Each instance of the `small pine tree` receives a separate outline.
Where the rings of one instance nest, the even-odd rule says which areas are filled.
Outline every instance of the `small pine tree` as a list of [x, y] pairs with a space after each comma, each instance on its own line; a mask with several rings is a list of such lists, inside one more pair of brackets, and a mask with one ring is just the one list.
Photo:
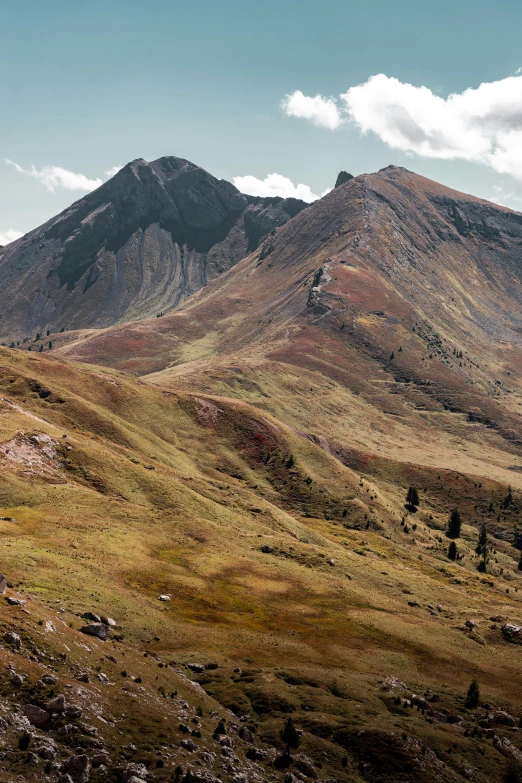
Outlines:
[[395, 357], [395, 355], [393, 351], [392, 352], [389, 358], [390, 361], [394, 359]]
[[468, 690], [465, 703], [465, 707], [469, 709], [474, 709], [479, 705], [480, 695], [479, 686], [477, 680], [474, 678], [471, 682]]
[[448, 525], [447, 536], [452, 539], [459, 538], [461, 530], [461, 519], [460, 514], [457, 508], [454, 508], [451, 513], [449, 518]]
[[451, 541], [448, 548], [448, 552], [447, 555], [449, 560], [453, 561], [457, 560], [458, 556], [458, 552], [457, 547], [454, 541]]
[[48, 345], [48, 349], [52, 351], [53, 345], [52, 341], [49, 341]]
[[406, 507], [411, 508], [415, 510], [419, 505], [419, 496], [416, 487], [412, 485], [408, 489], [406, 497]]
[[477, 546], [475, 550], [477, 554], [484, 554], [487, 544], [487, 530], [485, 522], [482, 522], [480, 530], [479, 535]]
[[39, 348], [39, 352], [43, 352], [43, 344], [40, 344]]
[[302, 741], [302, 732], [296, 729], [293, 723], [292, 718], [288, 718], [284, 728], [280, 735], [282, 740], [287, 746], [286, 752], [289, 756], [291, 749], [297, 749]]
[[511, 505], [513, 498], [511, 485], [509, 485], [508, 488], [508, 492], [503, 501], [503, 508], [507, 508]]

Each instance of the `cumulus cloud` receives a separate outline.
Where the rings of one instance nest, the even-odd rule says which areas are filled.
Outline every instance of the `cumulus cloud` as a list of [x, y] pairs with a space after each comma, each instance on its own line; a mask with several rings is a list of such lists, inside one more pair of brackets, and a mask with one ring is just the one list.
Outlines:
[[108, 178], [111, 178], [117, 174], [123, 167], [123, 166], [116, 165], [107, 170], [105, 173]]
[[2, 232], [0, 230], [0, 247], [8, 244], [23, 236], [22, 232], [17, 231], [12, 229], [7, 230]]
[[283, 110], [287, 116], [305, 119], [310, 121], [317, 126], [334, 130], [340, 126], [342, 121], [341, 113], [336, 103], [335, 99], [317, 95], [313, 97], [305, 96], [300, 90], [296, 90], [295, 92], [289, 95], [285, 96], [281, 103]]
[[50, 191], [54, 193], [57, 188], [73, 191], [91, 191], [100, 186], [103, 182], [101, 178], [94, 179], [90, 179], [84, 175], [70, 171], [58, 166], [45, 166], [39, 169], [35, 168], [34, 165], [29, 168], [24, 168], [18, 164], [6, 158], [5, 162], [14, 167], [16, 171], [39, 181]]
[[295, 198], [300, 199], [309, 203], [318, 199], [330, 191], [326, 191], [320, 196], [316, 195], [307, 184], [294, 184], [291, 179], [276, 173], [267, 175], [263, 180], [251, 175], [233, 177], [233, 184], [242, 192], [250, 195], [262, 197], [272, 197]]
[[[283, 100], [283, 109], [287, 115], [300, 117], [332, 129], [342, 124], [352, 124], [363, 133], [373, 133], [391, 148], [425, 157], [444, 159], [460, 159], [484, 164], [500, 173], [509, 174], [522, 182], [522, 73], [452, 94], [445, 98], [436, 95], [427, 87], [408, 84], [382, 74], [374, 75], [365, 83], [350, 88], [336, 100], [319, 96], [308, 98], [298, 91]], [[327, 105], [331, 122], [317, 122], [322, 105]], [[310, 106], [319, 106], [315, 115]], [[308, 114], [303, 110], [299, 111], [299, 107], [308, 107]]]

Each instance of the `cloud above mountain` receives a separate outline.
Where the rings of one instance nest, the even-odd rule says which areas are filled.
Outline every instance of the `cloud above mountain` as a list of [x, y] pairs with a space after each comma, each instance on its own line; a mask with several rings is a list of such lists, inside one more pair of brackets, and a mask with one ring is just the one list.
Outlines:
[[17, 231], [12, 229], [9, 229], [5, 231], [0, 231], [0, 246], [6, 245], [14, 241], [22, 236], [22, 232]]
[[302, 184], [294, 184], [291, 179], [276, 173], [266, 175], [265, 179], [260, 179], [252, 175], [238, 176], [233, 178], [233, 182], [236, 188], [242, 192], [251, 195], [261, 197], [274, 197], [293, 198], [300, 199], [308, 203], [316, 200], [329, 191], [320, 195], [315, 194], [308, 185]]
[[80, 173], [73, 172], [59, 166], [45, 166], [38, 169], [33, 165], [29, 168], [25, 168], [13, 161], [5, 158], [5, 162], [14, 168], [19, 173], [37, 180], [43, 184], [46, 189], [53, 193], [58, 189], [89, 192], [100, 186], [103, 182], [102, 178], [91, 179]]
[[470, 88], [443, 98], [425, 86], [416, 86], [382, 74], [374, 75], [364, 83], [350, 88], [336, 99], [319, 95], [310, 98], [298, 90], [282, 99], [282, 109], [287, 116], [305, 119], [318, 126], [334, 130], [344, 125], [355, 127], [364, 134], [373, 133], [392, 149], [429, 158], [466, 160], [486, 165], [501, 174], [509, 174], [522, 182], [522, 73], [501, 80], [483, 83], [476, 88]]

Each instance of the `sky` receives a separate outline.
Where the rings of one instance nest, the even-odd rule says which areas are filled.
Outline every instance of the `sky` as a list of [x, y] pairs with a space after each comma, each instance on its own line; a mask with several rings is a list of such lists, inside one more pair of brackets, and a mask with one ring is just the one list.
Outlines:
[[251, 193], [293, 195], [311, 200], [331, 188], [342, 168], [355, 175], [398, 164], [455, 188], [522, 210], [522, 3], [518, 0], [437, 0], [437, 4], [408, 0], [211, 0], [89, 0], [88, 4], [57, 0], [0, 0], [2, 40], [0, 51], [0, 244], [5, 244], [49, 219], [109, 177], [117, 168], [138, 157], [153, 160], [166, 154], [184, 157]]

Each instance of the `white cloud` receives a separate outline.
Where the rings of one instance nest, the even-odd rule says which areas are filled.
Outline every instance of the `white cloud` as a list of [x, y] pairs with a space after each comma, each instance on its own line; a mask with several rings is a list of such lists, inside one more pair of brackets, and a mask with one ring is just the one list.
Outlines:
[[54, 192], [56, 188], [61, 188], [67, 190], [91, 191], [100, 186], [103, 182], [101, 178], [94, 179], [90, 179], [84, 175], [73, 172], [58, 166], [47, 166], [37, 169], [33, 166], [27, 169], [10, 160], [5, 159], [5, 162], [14, 167], [20, 173], [40, 181], [49, 191]]
[[107, 170], [105, 173], [108, 178], [111, 178], [117, 174], [123, 167], [123, 166], [116, 165]]
[[287, 96], [282, 100], [281, 105], [284, 111], [287, 116], [305, 119], [320, 127], [324, 127], [333, 130], [337, 128], [341, 125], [342, 119], [341, 114], [335, 100], [318, 95], [314, 97], [305, 96], [300, 90], [296, 90], [295, 92]]
[[263, 181], [255, 176], [250, 175], [234, 177], [233, 182], [236, 188], [242, 192], [250, 195], [262, 197], [272, 197], [295, 198], [308, 202], [313, 202], [330, 191], [326, 191], [320, 196], [316, 195], [308, 185], [302, 184], [295, 185], [290, 179], [277, 173], [267, 175]]
[[[349, 89], [336, 100], [319, 96], [308, 98], [298, 91], [283, 100], [283, 108], [287, 114], [304, 118], [332, 129], [342, 124], [352, 124], [363, 133], [373, 133], [391, 148], [425, 157], [444, 159], [460, 159], [484, 164], [500, 173], [509, 174], [522, 182], [522, 75], [517, 74], [504, 79], [480, 85], [442, 98], [426, 87], [418, 87], [381, 74], [373, 76], [365, 83]], [[318, 121], [319, 116], [330, 117], [330, 121]], [[321, 107], [328, 107], [327, 113], [321, 115]]]
[[0, 233], [0, 247], [8, 244], [23, 236], [22, 232], [17, 231], [12, 229], [7, 229], [9, 230]]
[[522, 203], [522, 195], [512, 189], [507, 189], [501, 185], [493, 185], [493, 195], [489, 196], [489, 200], [502, 206], [505, 206], [515, 210], [520, 211]]

